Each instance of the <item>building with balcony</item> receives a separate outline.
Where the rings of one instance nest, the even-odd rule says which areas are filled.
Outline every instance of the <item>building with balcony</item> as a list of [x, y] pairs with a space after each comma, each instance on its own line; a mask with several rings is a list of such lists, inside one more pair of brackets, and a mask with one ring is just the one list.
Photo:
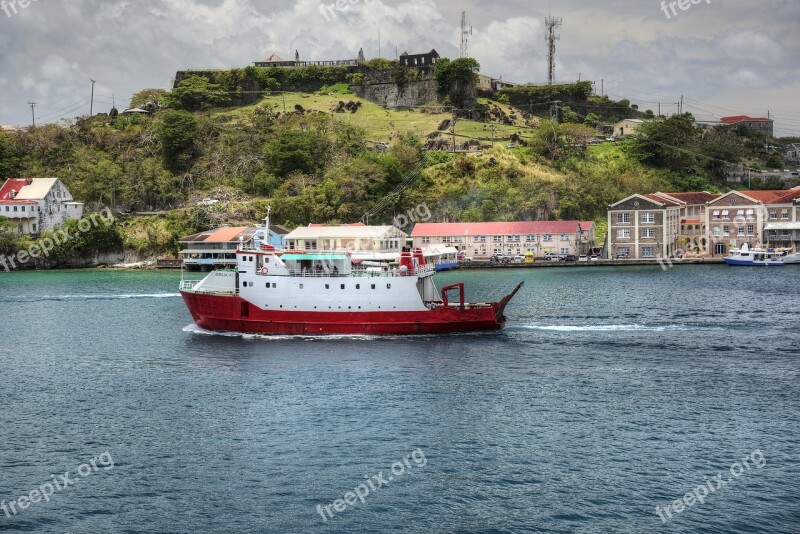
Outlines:
[[332, 226], [312, 225], [297, 228], [285, 236], [286, 249], [295, 250], [318, 251], [349, 251], [355, 253], [364, 252], [373, 253], [392, 253], [396, 255], [406, 243], [409, 235], [393, 226], [367, 226], [357, 222], [357, 224]]
[[83, 215], [83, 204], [75, 201], [59, 178], [26, 178], [24, 179], [8, 179], [0, 189], [0, 216], [4, 217], [16, 224], [18, 233], [25, 235], [38, 235], [44, 232], [51, 231], [69, 219], [80, 219]]
[[251, 226], [247, 227], [223, 227], [199, 233], [184, 237], [179, 240], [182, 249], [180, 253], [184, 266], [190, 270], [213, 270], [218, 268], [235, 267], [236, 263], [236, 251], [241, 247], [252, 247], [259, 248], [263, 244], [267, 244], [279, 249], [283, 247], [284, 237], [289, 231], [278, 225], [270, 225], [268, 236], [264, 227]]

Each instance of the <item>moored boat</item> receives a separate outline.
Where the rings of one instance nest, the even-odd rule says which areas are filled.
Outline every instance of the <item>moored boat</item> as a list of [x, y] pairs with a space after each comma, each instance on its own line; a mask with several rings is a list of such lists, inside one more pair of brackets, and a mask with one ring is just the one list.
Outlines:
[[[330, 334], [405, 335], [498, 330], [505, 326], [505, 307], [523, 284], [519, 284], [510, 294], [495, 302], [466, 302], [463, 282], [437, 289], [433, 279], [436, 265], [426, 262], [421, 249], [401, 251], [399, 267], [380, 267], [354, 262], [350, 253], [291, 251], [282, 253], [267, 245], [257, 249], [242, 248], [236, 252], [236, 269], [212, 271], [201, 281], [181, 281], [181, 294], [196, 324], [206, 330], [272, 334], [323, 335]], [[454, 301], [450, 299], [451, 292], [458, 292]]]
[[784, 264], [800, 264], [800, 252], [794, 252], [796, 253], [788, 254], [786, 255], [781, 258]]
[[780, 253], [773, 249], [753, 248], [751, 249], [746, 242], [740, 249], [731, 249], [729, 257], [723, 258], [726, 264], [734, 266], [784, 266], [784, 260], [780, 257]]

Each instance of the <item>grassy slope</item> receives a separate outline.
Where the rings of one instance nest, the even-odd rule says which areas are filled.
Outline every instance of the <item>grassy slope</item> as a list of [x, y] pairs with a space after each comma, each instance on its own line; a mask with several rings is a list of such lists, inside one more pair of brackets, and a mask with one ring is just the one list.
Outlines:
[[[387, 110], [378, 105], [352, 94], [330, 94], [326, 95], [298, 93], [291, 93], [285, 95], [285, 109], [291, 113], [297, 104], [306, 109], [331, 113], [340, 101], [348, 102], [352, 101], [362, 103], [361, 108], [355, 113], [334, 113], [340, 120], [348, 121], [365, 129], [370, 140], [389, 142], [407, 132], [412, 132], [423, 138], [432, 132], [436, 132], [441, 121], [452, 117], [450, 113], [424, 113], [417, 111]], [[221, 118], [227, 118], [233, 123], [250, 116], [257, 106], [268, 104], [277, 112], [284, 112], [284, 99], [280, 96], [269, 96], [257, 105], [220, 110], [214, 114]], [[486, 123], [459, 118], [456, 128], [456, 136], [459, 143], [471, 138], [477, 138], [491, 143], [492, 132]], [[530, 129], [520, 123], [513, 125], [496, 124], [495, 134], [497, 141], [506, 141], [514, 132], [525, 138], [530, 137]], [[509, 115], [513, 111], [510, 106], [492, 102]]]

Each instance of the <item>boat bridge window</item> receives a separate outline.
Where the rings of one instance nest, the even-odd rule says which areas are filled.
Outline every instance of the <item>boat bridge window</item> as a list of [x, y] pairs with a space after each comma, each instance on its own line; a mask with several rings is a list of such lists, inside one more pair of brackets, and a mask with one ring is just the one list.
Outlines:
[[387, 289], [391, 289], [391, 284], [387, 284]]
[[374, 284], [372, 284], [371, 287], [371, 289], [375, 290], [376, 289], [376, 285]]
[[325, 289], [330, 289], [330, 288], [329, 284], [325, 284]]
[[341, 284], [340, 286], [343, 291], [345, 288], [345, 284]]

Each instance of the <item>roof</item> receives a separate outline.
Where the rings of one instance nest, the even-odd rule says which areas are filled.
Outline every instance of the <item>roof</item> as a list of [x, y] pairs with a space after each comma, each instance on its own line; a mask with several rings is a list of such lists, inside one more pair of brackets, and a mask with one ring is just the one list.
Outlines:
[[704, 191], [702, 192], [692, 192], [670, 193], [663, 193], [659, 192], [655, 195], [665, 195], [671, 198], [683, 202], [688, 205], [701, 205], [719, 198], [721, 195]]
[[660, 196], [657, 194], [642, 195], [648, 199], [666, 206], [673, 207], [682, 205], [681, 203], [675, 200], [674, 200]]
[[223, 227], [216, 229], [202, 232], [181, 238], [179, 242], [193, 242], [216, 243], [221, 243], [238, 242], [241, 235], [245, 241], [249, 241], [252, 236], [256, 231], [257, 227]]
[[630, 123], [643, 124], [645, 120], [640, 119], [631, 118], [627, 119], [623, 119], [617, 122], [616, 124], [626, 123], [626, 122]]
[[339, 238], [377, 238], [382, 237], [396, 229], [392, 226], [341, 225], [339, 226], [312, 226], [300, 227], [294, 230], [285, 236], [285, 239], [302, 239]]
[[764, 230], [800, 230], [800, 222], [769, 222], [764, 226]]
[[765, 204], [770, 203], [774, 203], [783, 197], [788, 195], [791, 192], [788, 190], [746, 190], [738, 192], [754, 200]]
[[596, 221], [580, 221], [580, 225], [582, 229], [587, 229], [592, 227], [596, 225]]
[[771, 119], [762, 117], [756, 118], [750, 117], [746, 115], [736, 115], [738, 116], [723, 117], [719, 120], [723, 124], [734, 124], [740, 122], [771, 122]]
[[305, 260], [343, 260], [347, 258], [347, 256], [343, 254], [323, 254], [309, 253], [305, 254], [292, 253], [280, 255], [281, 261], [288, 261], [292, 260], [296, 261]]
[[360, 222], [356, 222], [356, 223], [345, 224], [341, 225], [328, 225], [320, 223], [311, 223], [307, 226], [309, 227], [313, 227], [317, 228], [322, 227], [341, 226], [354, 227], [366, 226], [365, 223]]
[[283, 61], [283, 59], [279, 56], [276, 54], [271, 54], [271, 55], [267, 57], [265, 61], [268, 62], [276, 62]]
[[489, 235], [530, 235], [553, 234], [569, 234], [578, 232], [580, 223], [576, 221], [525, 221], [521, 222], [481, 222], [459, 223], [417, 223], [411, 235], [413, 237], [464, 236]]
[[784, 192], [787, 194], [782, 195], [775, 201], [772, 203], [789, 203], [795, 200], [800, 199], [800, 189], [796, 189], [789, 190]]
[[[0, 202], [26, 204], [31, 204], [37, 201], [44, 199], [58, 180], [57, 178], [30, 178], [26, 179], [8, 179], [0, 189]], [[17, 191], [15, 197], [11, 199], [11, 190]]]

